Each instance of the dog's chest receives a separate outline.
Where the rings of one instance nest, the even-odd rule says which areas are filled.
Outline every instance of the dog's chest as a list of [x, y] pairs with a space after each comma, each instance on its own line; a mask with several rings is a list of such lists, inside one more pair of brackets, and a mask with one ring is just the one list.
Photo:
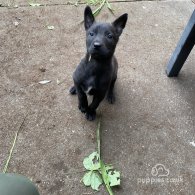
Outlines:
[[97, 85], [96, 76], [89, 76], [85, 77], [85, 79], [82, 84], [83, 91], [87, 94], [92, 95], [94, 95], [95, 91], [97, 87]]
[[108, 85], [110, 78], [110, 71], [109, 69], [104, 67], [104, 68], [100, 66], [101, 65], [93, 61], [89, 61], [89, 62], [85, 68], [84, 74], [83, 75], [82, 88], [85, 93], [90, 95], [94, 95], [97, 92], [102, 90], [102, 87], [104, 87]]

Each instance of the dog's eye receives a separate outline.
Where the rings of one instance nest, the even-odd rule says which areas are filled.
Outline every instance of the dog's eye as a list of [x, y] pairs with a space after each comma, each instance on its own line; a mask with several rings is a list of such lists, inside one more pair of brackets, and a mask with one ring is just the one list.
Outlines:
[[113, 38], [112, 34], [108, 34], [107, 36], [110, 40], [111, 39]]
[[88, 33], [91, 35], [89, 36], [94, 36], [94, 33], [92, 32]]

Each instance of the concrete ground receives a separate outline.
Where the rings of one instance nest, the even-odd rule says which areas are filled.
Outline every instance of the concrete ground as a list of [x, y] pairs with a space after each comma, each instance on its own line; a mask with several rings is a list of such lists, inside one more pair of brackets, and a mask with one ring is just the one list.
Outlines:
[[[20, 128], [22, 121], [26, 118], [20, 131], [7, 172], [19, 173], [30, 177], [37, 185], [41, 195], [80, 195], [95, 194], [90, 188], [86, 188], [80, 181], [84, 173], [82, 162], [84, 158], [96, 149], [96, 128], [98, 120], [91, 122], [86, 121], [83, 114], [77, 110], [77, 97], [68, 94], [68, 90], [72, 83], [72, 74], [76, 66], [85, 52], [85, 33], [82, 23], [84, 5], [75, 6], [62, 4], [62, 1], [48, 1], [48, 6], [34, 7], [29, 7], [25, 0], [9, 1], [20, 6], [18, 8], [8, 7], [0, 7], [0, 130], [0, 168], [2, 169], [5, 163], [12, 145], [15, 132]], [[117, 99], [115, 105], [109, 105], [105, 100], [98, 109], [98, 114], [101, 118], [102, 156], [105, 162], [113, 164], [121, 173], [122, 182], [119, 188], [114, 189], [115, 194], [122, 195], [164, 195], [171, 194], [191, 195], [195, 193], [195, 148], [193, 144], [195, 137], [195, 54], [193, 49], [178, 78], [168, 78], [165, 73], [166, 65], [194, 8], [194, 4], [190, 1], [169, 1], [158, 1], [114, 2], [112, 5], [117, 16], [125, 12], [129, 13], [129, 20], [115, 52], [119, 62], [119, 72], [115, 90]], [[104, 8], [97, 20], [111, 21], [115, 18]], [[164, 165], [168, 175], [156, 175], [152, 172], [158, 164]], [[46, 79], [52, 82], [45, 85], [37, 83]], [[107, 195], [106, 190], [102, 186], [99, 195]], [[47, 25], [55, 26], [53, 30], [48, 30]], [[8, 5], [3, 1], [2, 6]], [[62, 84], [57, 84], [58, 79]]]

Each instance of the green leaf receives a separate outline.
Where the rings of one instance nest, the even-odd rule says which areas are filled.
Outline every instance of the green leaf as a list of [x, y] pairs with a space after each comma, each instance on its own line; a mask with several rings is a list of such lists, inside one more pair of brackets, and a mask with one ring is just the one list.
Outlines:
[[97, 190], [97, 192], [99, 187], [103, 182], [103, 181], [101, 177], [98, 172], [93, 171], [91, 177], [91, 185], [92, 189]]
[[86, 186], [90, 186], [91, 184], [91, 177], [92, 171], [88, 171], [90, 172], [87, 172], [84, 176], [82, 180], [83, 182]]
[[120, 172], [119, 172], [115, 170], [109, 170], [108, 173], [108, 178], [110, 187], [111, 186], [115, 186], [120, 185]]
[[103, 183], [103, 181], [100, 175], [97, 171], [90, 171], [88, 172], [84, 175], [84, 176], [82, 180], [85, 186], [91, 186], [93, 190], [99, 191], [97, 190], [99, 190], [99, 186]]
[[105, 168], [107, 171], [112, 170], [115, 168], [111, 165], [105, 165]]
[[113, 166], [109, 165], [105, 165], [102, 160], [101, 163], [101, 170], [102, 176], [104, 179], [105, 184], [111, 186], [115, 186], [120, 185], [120, 172], [119, 172], [115, 170], [114, 170]]
[[111, 188], [109, 184], [109, 180], [106, 168], [106, 166], [102, 160], [100, 160], [101, 170], [102, 177], [105, 185], [106, 185], [107, 190], [109, 193], [109, 195], [114, 195]]
[[93, 153], [89, 155], [89, 156], [84, 159], [83, 163], [84, 167], [88, 170], [98, 170], [100, 168], [99, 155], [97, 152], [93, 152]]

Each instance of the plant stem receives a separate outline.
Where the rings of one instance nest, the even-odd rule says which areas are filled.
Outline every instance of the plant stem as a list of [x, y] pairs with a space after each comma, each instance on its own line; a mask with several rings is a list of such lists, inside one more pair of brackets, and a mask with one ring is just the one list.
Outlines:
[[108, 175], [106, 171], [105, 165], [102, 159], [101, 158], [101, 154], [100, 156], [101, 152], [101, 147], [100, 143], [101, 145], [100, 138], [100, 130], [101, 122], [99, 121], [97, 129], [97, 148], [99, 156], [100, 160], [99, 158], [100, 166], [101, 173], [103, 180], [103, 181], [106, 187], [109, 194], [110, 195], [114, 195], [110, 186], [108, 182]]
[[[100, 140], [100, 121], [99, 121], [97, 129], [97, 147], [99, 156], [101, 156], [101, 153], [100, 146], [101, 148], [100, 143], [101, 143]], [[100, 158], [101, 160], [101, 157]]]
[[106, 0], [102, 0], [102, 3], [100, 5], [93, 13], [94, 16], [97, 16], [101, 10], [104, 6], [106, 2]]
[[5, 165], [3, 169], [3, 173], [6, 173], [7, 171], [7, 170], [10, 160], [11, 159], [14, 148], [18, 135], [19, 132], [24, 123], [25, 119], [26, 119], [27, 115], [26, 115], [23, 120], [18, 130], [16, 131], [13, 143], [9, 153], [9, 155]]
[[15, 134], [14, 140], [12, 146], [10, 150], [9, 155], [3, 170], [3, 173], [6, 173], [10, 160], [12, 155], [13, 151], [16, 141], [18, 134], [18, 130]]

